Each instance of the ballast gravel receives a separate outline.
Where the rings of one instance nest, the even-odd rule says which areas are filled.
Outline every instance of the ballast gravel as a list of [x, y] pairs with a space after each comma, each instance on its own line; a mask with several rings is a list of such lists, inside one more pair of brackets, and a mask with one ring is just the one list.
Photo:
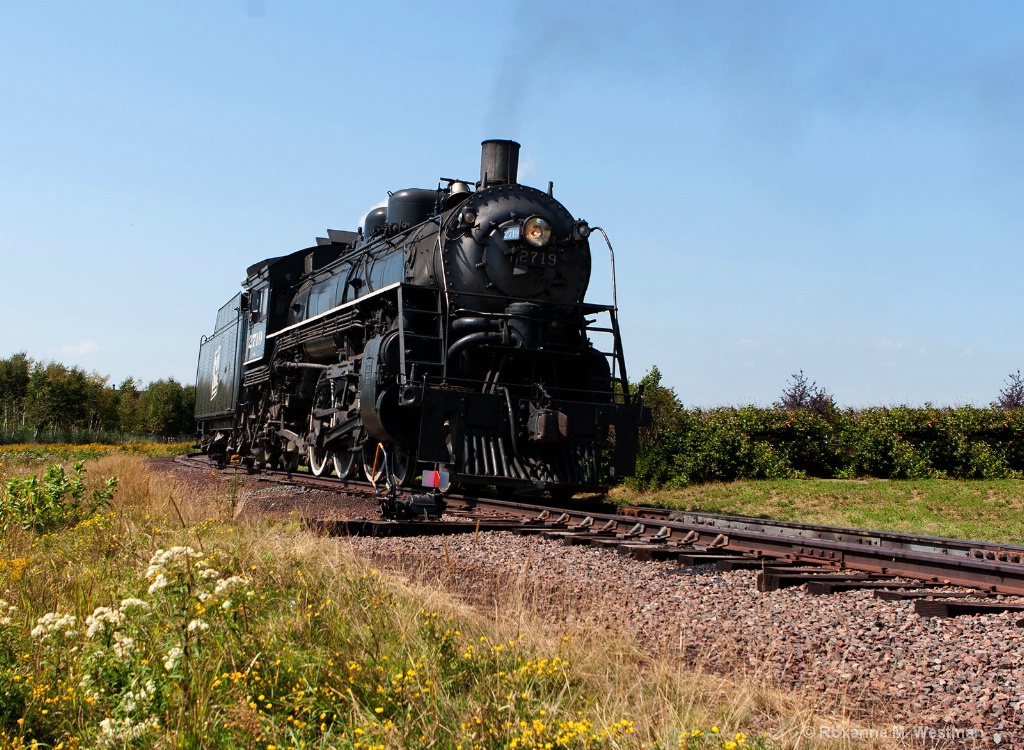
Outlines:
[[471, 602], [491, 606], [510, 597], [531, 602], [541, 616], [566, 627], [604, 628], [632, 636], [648, 652], [666, 657], [681, 657], [713, 671], [752, 670], [779, 684], [822, 692], [881, 726], [932, 727], [984, 730], [981, 745], [1024, 743], [1024, 632], [1020, 612], [953, 618], [924, 618], [915, 614], [912, 603], [876, 600], [871, 592], [859, 591], [816, 597], [797, 587], [762, 594], [756, 590], [754, 571], [720, 572], [709, 566], [682, 569], [672, 563], [639, 562], [616, 553], [537, 537], [498, 532], [445, 537], [353, 538], [348, 542], [356, 552], [417, 579], [439, 582]]
[[[354, 537], [341, 542], [380, 566], [423, 582], [442, 585], [472, 604], [527, 604], [543, 621], [570, 631], [600, 629], [630, 636], [646, 652], [664, 658], [679, 658], [725, 675], [738, 670], [762, 675], [766, 681], [819, 693], [826, 699], [846, 706], [870, 725], [982, 730], [969, 746], [1024, 747], [1024, 621], [1020, 612], [928, 619], [915, 614], [912, 602], [876, 600], [870, 591], [854, 591], [828, 596], [809, 595], [800, 587], [759, 594], [753, 571], [720, 572], [712, 567], [681, 568], [670, 562], [642, 562], [607, 550], [566, 545], [556, 540], [503, 532], [395, 538]], [[325, 492], [292, 494], [273, 491], [249, 479], [238, 492], [245, 514], [301, 512], [324, 516], [373, 515], [369, 502], [357, 512], [338, 514], [337, 497]], [[186, 484], [203, 484], [208, 474], [163, 464], [157, 468], [171, 471]]]

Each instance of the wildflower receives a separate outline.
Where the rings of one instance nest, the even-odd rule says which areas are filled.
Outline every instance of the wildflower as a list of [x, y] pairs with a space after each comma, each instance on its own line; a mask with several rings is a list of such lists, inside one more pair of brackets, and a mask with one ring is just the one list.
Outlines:
[[71, 638], [76, 634], [74, 629], [77, 624], [77, 618], [69, 614], [64, 614], [56, 611], [44, 615], [37, 620], [37, 625], [31, 630], [31, 637], [43, 640], [51, 636], [55, 638], [62, 635], [66, 638]]
[[140, 703], [152, 701], [155, 694], [155, 685], [154, 681], [150, 679], [136, 691], [127, 691], [123, 696], [121, 702], [121, 708], [128, 713], [133, 713], [140, 707]]
[[164, 662], [164, 668], [169, 672], [177, 668], [180, 663], [183, 652], [181, 648], [176, 646], [170, 649], [167, 654], [167, 657]]
[[135, 644], [135, 640], [120, 633], [114, 633], [114, 641], [112, 645], [112, 650], [117, 657], [122, 659], [129, 655], [133, 652]]
[[120, 606], [121, 611], [127, 613], [134, 609], [138, 609], [141, 611], [145, 612], [150, 610], [150, 605], [141, 599], [135, 598], [126, 598], [121, 601]]
[[165, 574], [161, 572], [156, 577], [148, 589], [148, 593], [152, 595], [166, 587], [168, 584], [168, 580]]
[[176, 546], [166, 550], [158, 549], [151, 558], [145, 577], [148, 579], [157, 577], [167, 572], [186, 568], [190, 560], [200, 560], [204, 555], [190, 547]]
[[86, 633], [86, 637], [91, 639], [105, 632], [108, 625], [115, 627], [121, 623], [123, 619], [122, 613], [119, 609], [102, 606], [95, 608], [92, 614], [87, 617], [86, 622], [87, 628]]
[[3, 600], [0, 600], [0, 627], [10, 625], [12, 622], [12, 615], [17, 612], [17, 607]]
[[209, 630], [209, 624], [202, 619], [196, 618], [189, 622], [187, 627], [188, 633], [204, 632]]
[[98, 738], [101, 746], [108, 747], [122, 747], [139, 738], [149, 731], [159, 727], [159, 720], [155, 717], [151, 717], [144, 722], [136, 724], [129, 718], [119, 720], [108, 718], [100, 721], [100, 734]]
[[232, 576], [228, 578], [220, 580], [215, 586], [214, 593], [217, 597], [230, 592], [235, 589], [247, 587], [250, 583], [248, 579], [240, 576]]

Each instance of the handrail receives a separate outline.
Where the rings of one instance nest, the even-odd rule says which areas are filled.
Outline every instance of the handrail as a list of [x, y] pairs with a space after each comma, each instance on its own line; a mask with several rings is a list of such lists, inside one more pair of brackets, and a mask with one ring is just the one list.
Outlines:
[[611, 266], [612, 290], [613, 306], [617, 314], [618, 309], [617, 304], [617, 288], [614, 252], [607, 234], [602, 227], [591, 227], [592, 231], [596, 231], [600, 232], [604, 239], [608, 248], [610, 256]]

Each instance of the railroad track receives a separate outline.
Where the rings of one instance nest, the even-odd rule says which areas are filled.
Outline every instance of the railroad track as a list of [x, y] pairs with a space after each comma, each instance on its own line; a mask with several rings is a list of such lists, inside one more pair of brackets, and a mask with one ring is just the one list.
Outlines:
[[[1013, 610], [1024, 612], [1024, 604], [1005, 601], [1004, 596], [1024, 596], [1024, 547], [970, 541], [635, 506], [621, 507], [598, 501], [571, 502], [557, 508], [534, 502], [483, 496], [447, 494], [447, 507], [441, 519], [402, 521], [365, 518], [344, 519], [304, 518], [306, 524], [319, 533], [334, 535], [405, 535], [448, 534], [500, 530], [540, 535], [569, 544], [585, 544], [646, 560], [673, 561], [681, 566], [712, 565], [721, 570], [757, 570], [757, 586], [762, 592], [803, 584], [809, 593], [823, 595], [858, 589], [873, 590], [880, 599], [912, 599], [919, 614], [945, 616]], [[312, 477], [302, 473], [264, 472], [258, 480], [321, 489], [354, 496], [380, 496], [369, 483]], [[180, 458], [183, 463], [211, 469], [205, 458]], [[959, 592], [940, 591], [952, 586], [970, 589]]]

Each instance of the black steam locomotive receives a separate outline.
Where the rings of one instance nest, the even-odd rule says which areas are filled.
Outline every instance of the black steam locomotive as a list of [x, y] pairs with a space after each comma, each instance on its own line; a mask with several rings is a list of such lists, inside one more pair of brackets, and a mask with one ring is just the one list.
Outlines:
[[[641, 394], [630, 394], [614, 306], [584, 303], [591, 273], [588, 223], [575, 219], [551, 194], [517, 183], [519, 143], [505, 140], [484, 141], [478, 183], [442, 178], [437, 189], [408, 189], [390, 194], [386, 207], [371, 210], [358, 232], [328, 230], [315, 246], [249, 266], [242, 290], [218, 311], [214, 335], [202, 338], [198, 365], [196, 416], [202, 449], [220, 462], [240, 461], [257, 470], [265, 467], [295, 470], [304, 463], [312, 474], [353, 478], [357, 472], [378, 481], [386, 463], [395, 484], [410, 485], [420, 475], [425, 486], [487, 485], [508, 489], [546, 490], [558, 496], [604, 489], [612, 478], [631, 474], [635, 466], [637, 428], [644, 411]], [[590, 337], [607, 343], [600, 351]]]

